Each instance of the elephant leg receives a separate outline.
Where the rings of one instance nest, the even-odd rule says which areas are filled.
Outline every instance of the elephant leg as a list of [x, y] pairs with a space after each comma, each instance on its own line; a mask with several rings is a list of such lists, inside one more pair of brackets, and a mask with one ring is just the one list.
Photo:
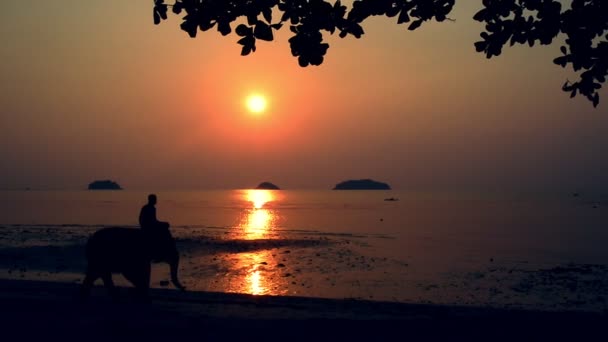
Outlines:
[[133, 284], [135, 288], [135, 292], [137, 296], [143, 298], [147, 297], [149, 287], [150, 279], [151, 268], [150, 263], [145, 263], [137, 264], [136, 266], [127, 271], [123, 272], [123, 274], [127, 280], [128, 280]]
[[100, 277], [93, 271], [92, 271], [89, 266], [86, 273], [85, 278], [81, 286], [81, 298], [88, 298], [90, 294], [90, 291], [95, 281], [95, 280]]
[[114, 285], [111, 272], [107, 272], [101, 275], [104, 283], [104, 285], [113, 299], [117, 299], [118, 297], [118, 290]]
[[142, 271], [139, 284], [136, 284], [136, 287], [141, 298], [147, 298], [150, 285], [151, 271], [151, 264], [146, 262], [145, 266], [142, 266]]

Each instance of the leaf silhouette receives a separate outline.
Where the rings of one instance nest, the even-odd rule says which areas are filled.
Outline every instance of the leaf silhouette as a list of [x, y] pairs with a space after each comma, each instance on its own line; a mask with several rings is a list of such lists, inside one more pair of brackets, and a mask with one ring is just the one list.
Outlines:
[[[327, 50], [322, 35], [338, 31], [340, 39], [351, 35], [359, 39], [365, 32], [362, 24], [370, 17], [381, 16], [388, 18], [397, 16], [397, 24], [409, 23], [408, 30], [418, 30], [424, 22], [433, 20], [440, 22], [447, 20], [455, 4], [455, 0], [355, 0], [349, 8], [336, 0], [153, 0], [153, 21], [155, 25], [167, 19], [168, 1], [172, 2], [172, 11], [175, 15], [186, 12], [179, 27], [191, 37], [196, 37], [198, 30], [206, 31], [218, 24], [217, 30], [223, 35], [232, 34], [231, 23], [238, 23], [234, 32], [243, 39], [238, 41], [242, 46], [241, 54], [246, 55], [256, 51], [255, 39], [270, 41], [274, 40], [273, 30], [281, 30], [285, 21], [295, 36], [288, 39], [291, 52], [301, 66], [318, 65], [323, 63]], [[481, 36], [482, 40], [474, 43], [475, 50], [489, 58], [500, 56], [504, 46], [524, 45], [533, 46], [553, 44], [559, 36], [566, 38], [557, 40], [565, 43], [560, 48], [561, 55], [554, 58], [551, 62], [562, 67], [569, 68], [578, 74], [579, 79], [563, 88], [572, 96], [583, 95], [596, 107], [599, 103], [599, 91], [608, 74], [608, 1], [596, 0], [573, 0], [566, 2], [555, 0], [482, 0], [480, 8], [471, 19], [485, 24]], [[272, 23], [273, 14], [281, 18], [278, 23]]]
[[262, 40], [268, 41], [272, 41], [273, 39], [273, 35], [272, 30], [269, 25], [263, 22], [259, 21], [255, 27], [254, 32], [255, 37]]
[[422, 23], [422, 20], [418, 20], [414, 21], [409, 25], [408, 30], [414, 30], [420, 27]]

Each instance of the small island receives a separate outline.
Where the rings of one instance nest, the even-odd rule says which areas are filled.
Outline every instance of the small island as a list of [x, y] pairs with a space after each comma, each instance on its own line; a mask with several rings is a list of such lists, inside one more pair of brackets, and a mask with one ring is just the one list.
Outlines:
[[255, 189], [274, 190], [280, 190], [280, 188], [276, 185], [272, 183], [268, 182], [263, 182], [259, 184]]
[[362, 179], [358, 180], [348, 180], [337, 184], [332, 190], [391, 190], [390, 186], [386, 183], [379, 182], [369, 179]]
[[121, 186], [117, 183], [113, 181], [109, 180], [96, 180], [89, 184], [88, 187], [89, 190], [123, 190]]

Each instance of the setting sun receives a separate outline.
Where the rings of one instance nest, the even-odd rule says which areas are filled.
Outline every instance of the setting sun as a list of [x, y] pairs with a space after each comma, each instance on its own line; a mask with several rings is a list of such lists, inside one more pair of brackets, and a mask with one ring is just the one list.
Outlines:
[[257, 94], [253, 94], [249, 96], [248, 96], [246, 100], [246, 106], [248, 110], [252, 113], [257, 114], [264, 112], [267, 106], [267, 101], [265, 97], [261, 95]]

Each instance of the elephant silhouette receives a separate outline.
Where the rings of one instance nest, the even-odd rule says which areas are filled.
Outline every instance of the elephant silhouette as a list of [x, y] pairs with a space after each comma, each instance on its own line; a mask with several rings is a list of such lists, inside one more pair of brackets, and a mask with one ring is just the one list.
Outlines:
[[83, 297], [88, 297], [91, 288], [96, 280], [101, 277], [111, 296], [116, 297], [118, 293], [113, 283], [112, 273], [122, 273], [127, 280], [132, 283], [139, 294], [146, 297], [150, 284], [151, 262], [167, 262], [170, 266], [171, 280], [175, 287], [182, 290], [186, 288], [178, 281], [179, 254], [176, 247], [175, 241], [171, 235], [169, 229], [159, 229], [154, 232], [146, 232], [139, 229], [112, 227], [99, 229], [88, 239], [85, 249], [85, 253], [87, 261], [86, 275], [81, 288]]

